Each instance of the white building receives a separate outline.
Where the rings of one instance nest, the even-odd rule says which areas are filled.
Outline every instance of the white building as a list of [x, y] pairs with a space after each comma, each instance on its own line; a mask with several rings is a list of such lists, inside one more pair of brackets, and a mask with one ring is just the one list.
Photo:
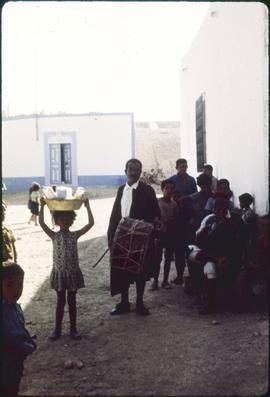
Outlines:
[[43, 185], [59, 184], [63, 183], [74, 186], [109, 185], [120, 185], [125, 179], [124, 169], [126, 161], [130, 158], [135, 156], [135, 135], [133, 117], [132, 113], [103, 114], [98, 113], [91, 113], [87, 114], [80, 114], [40, 115], [6, 117], [2, 118], [2, 175], [3, 181], [6, 185], [8, 192], [26, 191], [34, 180]]
[[268, 210], [268, 41], [268, 9], [263, 3], [255, 2], [213, 2], [195, 39], [183, 61], [181, 73], [182, 88], [181, 97], [181, 156], [188, 158], [190, 175], [201, 171], [202, 164], [206, 162], [213, 165], [215, 175], [219, 178], [226, 178], [230, 181], [236, 204], [239, 194], [248, 192], [255, 197], [255, 208], [258, 214], [265, 214]]

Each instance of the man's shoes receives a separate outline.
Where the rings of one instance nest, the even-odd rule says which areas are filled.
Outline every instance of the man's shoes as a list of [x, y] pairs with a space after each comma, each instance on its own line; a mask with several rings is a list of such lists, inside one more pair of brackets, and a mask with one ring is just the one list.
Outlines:
[[177, 285], [182, 285], [183, 283], [183, 278], [177, 277], [175, 279], [170, 282]]
[[137, 304], [136, 306], [136, 310], [137, 314], [144, 316], [149, 315], [150, 313], [148, 309], [143, 305], [145, 304]]
[[162, 288], [167, 289], [171, 289], [172, 288], [169, 282], [163, 282], [162, 284]]
[[54, 330], [50, 332], [48, 336], [48, 339], [51, 341], [55, 341], [61, 337], [61, 331], [55, 330]]
[[110, 315], [117, 315], [126, 313], [130, 312], [130, 306], [129, 302], [128, 304], [118, 303], [120, 304], [117, 304], [115, 308], [111, 310]]
[[76, 329], [72, 331], [70, 331], [70, 338], [74, 339], [75, 340], [79, 340], [81, 339], [81, 335]]

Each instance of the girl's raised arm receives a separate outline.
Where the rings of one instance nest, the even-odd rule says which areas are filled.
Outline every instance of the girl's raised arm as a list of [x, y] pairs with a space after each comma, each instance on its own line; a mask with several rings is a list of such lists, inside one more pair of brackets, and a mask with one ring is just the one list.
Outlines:
[[77, 236], [78, 238], [90, 230], [94, 224], [94, 220], [92, 212], [90, 207], [89, 200], [90, 199], [86, 199], [85, 202], [85, 206], [87, 210], [88, 216], [88, 224], [81, 229], [77, 231]]
[[54, 232], [48, 227], [44, 221], [44, 211], [45, 201], [43, 197], [41, 197], [40, 201], [41, 209], [40, 207], [39, 219], [39, 223], [41, 227], [48, 236], [52, 239], [54, 238], [55, 232]]

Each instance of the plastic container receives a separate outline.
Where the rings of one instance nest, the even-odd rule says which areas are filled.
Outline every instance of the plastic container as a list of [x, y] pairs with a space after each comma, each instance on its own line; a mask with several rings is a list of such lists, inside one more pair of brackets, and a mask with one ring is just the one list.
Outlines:
[[57, 186], [56, 189], [56, 197], [59, 199], [71, 199], [72, 197], [72, 188], [68, 187], [61, 186]]
[[45, 196], [45, 201], [50, 211], [68, 211], [77, 210], [81, 207], [84, 202], [85, 189], [82, 187], [78, 187], [74, 195], [72, 195], [72, 187], [62, 186], [56, 186], [56, 194], [50, 186], [48, 189], [44, 190]]

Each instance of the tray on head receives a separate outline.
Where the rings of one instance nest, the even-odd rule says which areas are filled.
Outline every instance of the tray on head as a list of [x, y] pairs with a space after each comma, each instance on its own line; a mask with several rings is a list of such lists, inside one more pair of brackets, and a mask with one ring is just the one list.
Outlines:
[[80, 209], [80, 208], [84, 202], [84, 200], [78, 199], [51, 199], [45, 198], [45, 201], [47, 205], [50, 210], [59, 211], [71, 211]]

